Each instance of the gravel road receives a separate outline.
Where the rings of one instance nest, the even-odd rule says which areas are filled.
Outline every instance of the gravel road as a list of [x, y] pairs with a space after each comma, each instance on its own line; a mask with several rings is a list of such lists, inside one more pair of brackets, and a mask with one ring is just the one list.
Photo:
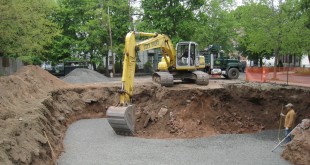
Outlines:
[[213, 164], [222, 165], [231, 164], [254, 165], [271, 164], [275, 165], [279, 164], [284, 165], [289, 163], [279, 156], [284, 148], [280, 147], [274, 152], [270, 152], [276, 144], [274, 141], [277, 136], [277, 131], [266, 131], [255, 134], [238, 134], [232, 135], [228, 134], [215, 136], [207, 138], [187, 139], [145, 139], [133, 137], [129, 137], [117, 136], [113, 131], [106, 119], [89, 119], [87, 120], [80, 120], [74, 123], [69, 127], [64, 140], [65, 151], [58, 160], [58, 165], [72, 165], [109, 164], [113, 165], [118, 164], [162, 164]]

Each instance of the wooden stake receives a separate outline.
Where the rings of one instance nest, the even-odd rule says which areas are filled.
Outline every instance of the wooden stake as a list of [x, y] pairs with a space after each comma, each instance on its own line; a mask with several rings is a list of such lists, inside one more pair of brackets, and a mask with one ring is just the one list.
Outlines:
[[49, 146], [51, 150], [52, 156], [53, 161], [55, 161], [55, 154], [51, 145], [45, 131], [44, 132], [45, 138], [46, 138]]

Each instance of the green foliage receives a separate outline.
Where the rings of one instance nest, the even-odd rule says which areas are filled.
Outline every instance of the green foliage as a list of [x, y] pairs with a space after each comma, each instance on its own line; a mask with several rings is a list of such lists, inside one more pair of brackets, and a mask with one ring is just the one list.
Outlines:
[[162, 0], [144, 0], [142, 3], [142, 7], [144, 11], [144, 16], [141, 22], [138, 23], [138, 27], [139, 31], [156, 32], [163, 33], [169, 35], [174, 44], [180, 41], [187, 41], [192, 40], [198, 42], [201, 49], [205, 48], [212, 44], [222, 45], [224, 50], [228, 52], [233, 50], [231, 40], [235, 33], [231, 27], [233, 26], [233, 20], [231, 15], [229, 15], [229, 9], [232, 4], [231, 0], [226, 1], [218, 0], [207, 1], [201, 0], [188, 0], [184, 1], [172, 0], [168, 1]]
[[121, 73], [122, 71], [122, 63], [120, 61], [116, 61], [115, 64], [115, 72], [117, 73]]
[[148, 73], [152, 72], [152, 63], [149, 61], [147, 61], [144, 65], [144, 71]]
[[26, 65], [38, 65], [42, 64], [42, 63], [41, 59], [37, 56], [33, 55], [27, 55], [25, 56], [21, 56], [17, 59], [19, 59]]
[[304, 12], [307, 17], [307, 21], [306, 19], [305, 26], [308, 28], [310, 28], [310, 0], [301, 0], [301, 6], [300, 6], [302, 11]]
[[294, 54], [300, 56], [306, 51], [309, 46], [309, 32], [303, 25], [305, 21], [305, 15], [300, 15], [299, 4], [297, 0], [286, 0], [285, 3], [281, 4], [277, 10], [274, 9], [266, 3], [249, 3], [244, 6], [238, 7], [233, 13], [237, 23], [235, 27], [238, 33], [237, 41], [239, 44], [237, 48], [252, 59], [260, 59], [264, 57], [269, 57], [272, 55], [290, 55]]
[[[88, 60], [93, 64], [98, 64], [102, 63], [102, 60], [107, 54], [108, 49], [111, 49], [110, 45], [109, 30], [109, 22], [112, 29], [113, 51], [118, 50], [119, 48], [119, 44], [124, 42], [124, 36], [126, 35], [129, 23], [128, 14], [128, 6], [126, 0], [103, 1], [93, 0], [59, 0], [59, 9], [53, 16], [54, 20], [63, 30], [62, 35], [54, 40], [53, 44], [50, 48], [50, 55], [46, 56], [49, 60], [56, 61], [74, 56], [77, 58]], [[108, 13], [108, 7], [109, 9], [109, 16]], [[108, 21], [110, 16], [110, 22]]]
[[194, 40], [198, 42], [201, 48], [205, 48], [211, 45], [221, 45], [223, 50], [226, 52], [232, 52], [233, 50], [232, 40], [236, 35], [233, 27], [234, 23], [233, 15], [230, 12], [230, 8], [232, 8], [232, 1], [213, 0], [211, 1], [207, 1], [200, 9], [197, 15], [197, 20], [198, 18], [197, 25], [193, 28], [197, 29], [193, 35]]
[[183, 40], [190, 40], [192, 35], [195, 31], [195, 28], [192, 28], [192, 25], [195, 24], [195, 19], [193, 11], [199, 7], [204, 2], [200, 0], [187, 0], [182, 2], [178, 0], [172, 0], [168, 1], [164, 0], [142, 0], [142, 7], [144, 11], [143, 23], [137, 27], [142, 31], [155, 32], [166, 34], [171, 37], [171, 38], [174, 43]]
[[[0, 29], [0, 54], [7, 56], [15, 57], [22, 56], [40, 56], [45, 53], [45, 46], [51, 44], [53, 38], [58, 35], [60, 31], [57, 25], [51, 21], [50, 16], [54, 9], [57, 8], [55, 1], [45, 0], [38, 1], [34, 0], [5, 0], [0, 2], [0, 16], [1, 20]], [[33, 58], [26, 57], [28, 60]]]

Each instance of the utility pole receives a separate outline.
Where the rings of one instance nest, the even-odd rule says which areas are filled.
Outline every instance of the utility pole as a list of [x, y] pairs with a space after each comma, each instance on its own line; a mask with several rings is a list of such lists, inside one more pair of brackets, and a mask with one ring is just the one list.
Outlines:
[[115, 71], [114, 58], [113, 48], [112, 33], [111, 28], [110, 17], [109, 6], [108, 8], [108, 20], [109, 30], [110, 42], [110, 46], [112, 57], [112, 71], [113, 75], [115, 75]]
[[129, 29], [132, 30], [133, 30], [133, 25], [132, 21], [131, 12], [130, 13], [131, 9], [131, 3], [130, 5], [131, 0], [128, 0], [128, 13], [129, 21], [130, 25], [129, 23]]
[[[107, 51], [105, 52], [107, 52], [105, 59], [105, 67], [106, 65], [105, 72], [105, 76], [108, 76], [109, 75], [108, 64], [109, 64], [108, 61], [108, 53], [109, 55], [108, 47], [106, 43], [103, 44], [104, 49], [103, 52]], [[101, 7], [100, 14], [100, 18], [99, 16], [100, 24], [101, 28], [104, 29], [103, 24], [102, 17], [103, 5], [103, 1], [101, 0], [97, 0], [99, 1], [100, 9]]]
[[106, 58], [105, 65], [106, 63], [105, 75], [108, 76], [109, 74], [109, 67], [108, 69], [109, 64], [109, 60], [108, 55], [109, 57], [109, 51], [108, 46], [105, 42], [104, 44], [104, 47], [106, 51], [107, 55], [106, 53]]

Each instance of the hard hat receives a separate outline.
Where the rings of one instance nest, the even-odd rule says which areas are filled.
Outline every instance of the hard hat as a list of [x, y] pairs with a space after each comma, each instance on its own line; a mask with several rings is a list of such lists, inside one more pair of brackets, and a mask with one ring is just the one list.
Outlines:
[[286, 107], [293, 107], [293, 104], [289, 103], [286, 105], [284, 106]]

